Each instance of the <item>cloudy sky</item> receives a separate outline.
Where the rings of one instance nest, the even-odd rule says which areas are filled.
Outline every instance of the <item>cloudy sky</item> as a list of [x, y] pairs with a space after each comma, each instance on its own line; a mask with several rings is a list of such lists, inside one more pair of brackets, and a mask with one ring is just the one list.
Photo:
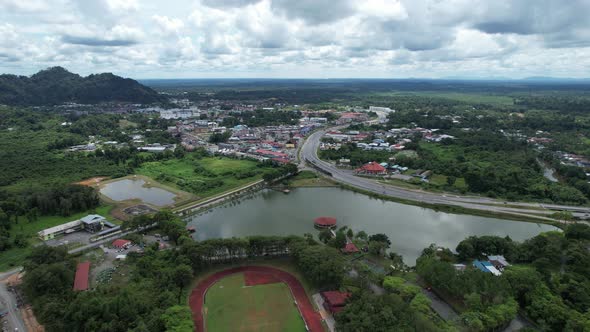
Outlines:
[[531, 76], [590, 77], [590, 0], [201, 0], [0, 0], [0, 72], [29, 75], [42, 68], [59, 65], [81, 74], [105, 71], [136, 78], [274, 77], [278, 78], [299, 77], [311, 78], [362, 77], [389, 78], [422, 77], [503, 77], [518, 78]]

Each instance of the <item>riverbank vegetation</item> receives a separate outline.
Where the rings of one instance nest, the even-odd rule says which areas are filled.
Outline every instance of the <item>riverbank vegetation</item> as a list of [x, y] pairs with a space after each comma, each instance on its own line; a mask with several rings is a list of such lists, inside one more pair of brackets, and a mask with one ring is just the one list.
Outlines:
[[[590, 243], [590, 227], [583, 224], [572, 224], [566, 228], [565, 232], [555, 232], [543, 233], [520, 244], [509, 239], [492, 236], [470, 237], [458, 244], [456, 257], [447, 250], [439, 250], [435, 247], [427, 248], [417, 262], [416, 270], [420, 276], [450, 303], [454, 303], [461, 313], [460, 320], [474, 331], [485, 331], [506, 325], [515, 315], [518, 308], [542, 330], [553, 331], [585, 331], [590, 329], [590, 317], [587, 312], [590, 307], [590, 283], [588, 267], [590, 260], [590, 254], [586, 248]], [[481, 259], [489, 255], [503, 255], [512, 265], [506, 267], [501, 276], [495, 276], [490, 273], [483, 273], [469, 267], [474, 259]], [[464, 262], [468, 267], [464, 272], [457, 271], [451, 263]]]
[[314, 172], [305, 170], [300, 172], [294, 176], [288, 179], [288, 186], [296, 188], [299, 187], [329, 187], [336, 186], [338, 185], [324, 177], [318, 175]]

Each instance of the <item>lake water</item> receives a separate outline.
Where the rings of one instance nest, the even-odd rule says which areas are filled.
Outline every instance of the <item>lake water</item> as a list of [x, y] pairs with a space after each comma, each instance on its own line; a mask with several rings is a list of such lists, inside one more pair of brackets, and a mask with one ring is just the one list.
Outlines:
[[541, 232], [558, 229], [548, 225], [437, 212], [433, 210], [376, 199], [365, 195], [338, 188], [297, 188], [287, 195], [280, 192], [268, 190], [258, 192], [238, 201], [234, 201], [213, 209], [206, 213], [187, 217], [190, 225], [196, 227], [195, 239], [240, 237], [254, 235], [302, 235], [306, 233], [319, 234], [313, 226], [313, 220], [320, 216], [332, 216], [337, 218], [338, 226], [348, 226], [356, 232], [362, 230], [369, 234], [384, 233], [388, 235], [392, 242], [391, 250], [403, 255], [406, 263], [413, 265], [423, 249], [433, 243], [454, 249], [461, 240], [470, 235], [489, 235], [508, 236], [519, 241], [533, 237]]
[[118, 181], [112, 182], [105, 185], [100, 191], [100, 193], [115, 201], [121, 201], [131, 199], [139, 199], [146, 203], [147, 203], [157, 206], [166, 206], [174, 203], [175, 194], [164, 189], [153, 187], [145, 187], [146, 182], [142, 179], [124, 179]]

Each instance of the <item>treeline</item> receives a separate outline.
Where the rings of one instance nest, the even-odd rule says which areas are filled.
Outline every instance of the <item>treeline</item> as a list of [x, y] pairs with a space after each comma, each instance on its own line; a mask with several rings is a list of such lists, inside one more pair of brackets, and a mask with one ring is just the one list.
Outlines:
[[[19, 128], [13, 131], [0, 131], [0, 138], [0, 180], [0, 187], [18, 184], [23, 186], [42, 187], [47, 187], [57, 184], [64, 184], [69, 183], [93, 176], [110, 176], [126, 174], [125, 166], [118, 162], [114, 162], [103, 155], [76, 153], [65, 154], [58, 150], [50, 150], [64, 145], [63, 139], [73, 134], [62, 135], [57, 128], [45, 128], [41, 130], [27, 130]], [[40, 125], [48, 126], [47, 122]], [[74, 136], [74, 140], [79, 140]]]
[[18, 232], [15, 227], [19, 222], [20, 217], [24, 216], [29, 223], [36, 222], [41, 215], [55, 215], [68, 216], [74, 213], [95, 208], [99, 205], [99, 199], [98, 194], [94, 188], [77, 185], [68, 185], [50, 189], [35, 191], [26, 191], [19, 194], [9, 193], [0, 190], [0, 252], [7, 250], [14, 246], [17, 247], [26, 247], [28, 244], [28, 239], [30, 235]]
[[590, 226], [583, 224], [571, 224], [563, 233], [557, 232], [544, 233], [521, 243], [515, 242], [510, 239], [492, 236], [470, 237], [462, 241], [456, 248], [458, 260], [470, 266], [472, 259], [481, 259], [488, 255], [504, 255], [513, 266], [507, 267], [501, 276], [494, 276], [489, 273], [482, 273], [471, 268], [463, 272], [456, 271], [450, 263], [456, 259], [452, 254], [437, 254], [435, 247], [425, 251], [417, 263], [417, 272], [438, 291], [453, 299], [461, 301], [466, 309], [460, 319], [475, 331], [491, 330], [498, 326], [503, 326], [515, 312], [514, 302], [543, 331], [590, 331], [590, 253], [587, 249], [590, 242]]
[[421, 293], [417, 293], [412, 297], [401, 297], [393, 288], [391, 291], [381, 295], [377, 295], [368, 291], [363, 291], [353, 292], [351, 298], [347, 299], [347, 304], [342, 311], [335, 315], [336, 325], [338, 331], [348, 332], [367, 331], [383, 332], [394, 331], [438, 332], [443, 331], [457, 331], [453, 327], [442, 322], [435, 323], [436, 318], [431, 317], [430, 301]]
[[586, 113], [590, 108], [590, 99], [586, 97], [568, 96], [550, 95], [543, 96], [520, 96], [515, 99], [515, 104], [518, 105], [525, 106], [530, 109], [542, 109], [559, 111], [565, 113]]
[[587, 199], [590, 199], [590, 184], [587, 179], [588, 177], [584, 169], [580, 167], [565, 165], [561, 163], [559, 159], [555, 156], [553, 152], [545, 150], [540, 153], [540, 158], [549, 164], [550, 167], [554, 169], [559, 177], [564, 180], [570, 186], [577, 189], [585, 195]]
[[298, 168], [295, 164], [289, 163], [281, 166], [277, 166], [274, 162], [265, 162], [257, 165], [261, 167], [268, 166], [272, 167], [263, 174], [263, 179], [267, 182], [271, 182], [277, 179], [288, 176], [296, 174], [298, 172]]
[[428, 169], [440, 174], [455, 178], [464, 178], [470, 192], [485, 194], [492, 197], [502, 197], [513, 200], [520, 199], [533, 199], [550, 201], [559, 203], [580, 204], [587, 202], [586, 196], [577, 187], [559, 183], [552, 183], [543, 177], [541, 168], [536, 159], [538, 154], [528, 147], [526, 142], [506, 138], [500, 133], [483, 130], [475, 132], [452, 131], [456, 140], [446, 139], [439, 144], [433, 143], [422, 143], [418, 146], [417, 151], [420, 158], [397, 157], [396, 162], [404, 166], [415, 169]]
[[66, 186], [54, 188], [42, 191], [26, 193], [23, 199], [25, 205], [21, 207], [23, 211], [27, 211], [38, 210], [41, 215], [57, 215], [68, 216], [76, 212], [84, 211], [98, 207], [100, 203], [98, 192], [95, 188], [81, 185], [66, 185]]

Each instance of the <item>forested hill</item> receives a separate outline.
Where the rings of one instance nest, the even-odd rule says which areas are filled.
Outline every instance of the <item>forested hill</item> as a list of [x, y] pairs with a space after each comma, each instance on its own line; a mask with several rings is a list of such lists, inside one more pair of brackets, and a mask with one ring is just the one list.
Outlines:
[[29, 106], [36, 105], [52, 105], [73, 102], [85, 104], [94, 104], [104, 102], [127, 102], [147, 104], [162, 101], [162, 97], [155, 91], [131, 79], [124, 78], [108, 73], [90, 75], [85, 77], [72, 73], [61, 67], [53, 67], [41, 71], [29, 77], [5, 74], [0, 76], [0, 104]]

